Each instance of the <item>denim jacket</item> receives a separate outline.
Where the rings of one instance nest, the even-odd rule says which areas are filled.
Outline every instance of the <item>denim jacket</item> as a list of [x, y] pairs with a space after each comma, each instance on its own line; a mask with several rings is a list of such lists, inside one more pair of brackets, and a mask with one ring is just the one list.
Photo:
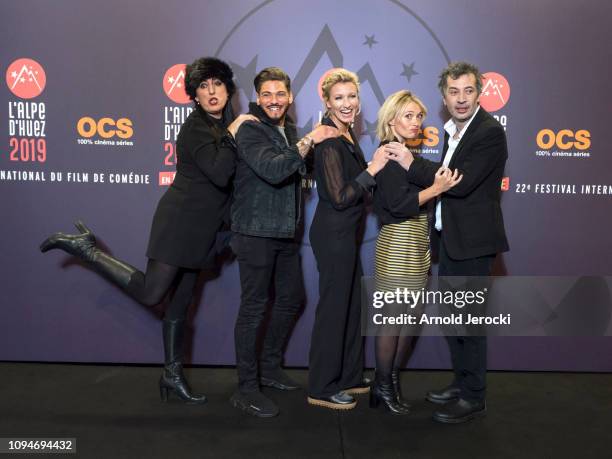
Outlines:
[[237, 156], [236, 172], [234, 180], [234, 192], [231, 210], [232, 230], [238, 233], [254, 236], [278, 238], [293, 238], [301, 218], [301, 176], [306, 173], [306, 165], [296, 146], [297, 132], [294, 123], [286, 116], [284, 129], [287, 141], [278, 128], [258, 105], [251, 103], [249, 113], [255, 115], [261, 122], [245, 121], [236, 134]]

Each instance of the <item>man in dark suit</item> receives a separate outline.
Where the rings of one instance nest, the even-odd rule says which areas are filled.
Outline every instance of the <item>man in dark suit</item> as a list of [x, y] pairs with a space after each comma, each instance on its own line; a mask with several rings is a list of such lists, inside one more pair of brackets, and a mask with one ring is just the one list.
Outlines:
[[[440, 239], [439, 258], [439, 276], [490, 276], [495, 254], [509, 250], [505, 233], [502, 213], [500, 205], [502, 176], [508, 153], [505, 132], [502, 126], [478, 104], [482, 86], [482, 76], [475, 66], [465, 62], [451, 63], [441, 74], [438, 86], [442, 93], [444, 104], [452, 118], [444, 126], [445, 132], [442, 165], [459, 171], [463, 176], [462, 181], [442, 195], [436, 206], [435, 230]], [[434, 420], [446, 423], [460, 423], [485, 414], [487, 343], [485, 336], [447, 336], [455, 377], [450, 386], [438, 391], [432, 391], [427, 394], [427, 400], [442, 405], [434, 414]], [[427, 186], [431, 185], [435, 173], [440, 164], [418, 158], [412, 161], [409, 155], [400, 162], [407, 170], [411, 181]], [[390, 147], [390, 152], [400, 153], [396, 144]]]

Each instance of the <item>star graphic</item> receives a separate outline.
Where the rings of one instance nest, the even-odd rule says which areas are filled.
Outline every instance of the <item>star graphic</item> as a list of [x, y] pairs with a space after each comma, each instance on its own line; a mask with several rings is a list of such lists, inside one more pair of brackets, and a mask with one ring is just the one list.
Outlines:
[[15, 78], [17, 77], [17, 72], [15, 71], [14, 70], [11, 74], [12, 77]]
[[173, 83], [174, 81], [175, 80], [173, 76], [170, 76], [168, 79], [169, 84], [170, 83]]
[[177, 85], [176, 86], [180, 88], [181, 86], [182, 88], [182, 83], [177, 83]]
[[410, 82], [413, 75], [418, 75], [418, 73], [414, 69], [415, 62], [413, 62], [409, 65], [407, 65], [403, 63], [402, 64], [404, 70], [403, 71], [400, 75], [406, 77], [408, 82]]
[[256, 55], [247, 65], [246, 67], [241, 66], [233, 62], [230, 63], [234, 73], [237, 87], [242, 89], [245, 95], [249, 100], [253, 100], [254, 96], [254, 92], [253, 81], [257, 73], [257, 70], [256, 72], [258, 55]]
[[377, 123], [376, 121], [371, 123], [364, 117], [363, 119], [366, 125], [366, 127], [364, 131], [362, 131], [361, 135], [363, 136], [367, 135], [369, 136], [372, 143], [376, 142], [376, 131]]
[[365, 41], [363, 44], [363, 45], [367, 45], [371, 50], [373, 46], [373, 45], [378, 43], [375, 39], [375, 35], [370, 35], [372, 36], [365, 35]]
[[23, 76], [20, 80], [21, 83], [25, 83], [25, 79]]

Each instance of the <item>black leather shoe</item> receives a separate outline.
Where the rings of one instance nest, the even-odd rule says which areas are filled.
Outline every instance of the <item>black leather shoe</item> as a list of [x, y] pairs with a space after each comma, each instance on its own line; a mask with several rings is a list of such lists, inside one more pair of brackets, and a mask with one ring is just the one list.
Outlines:
[[300, 389], [300, 386], [287, 375], [281, 368], [274, 371], [268, 371], [262, 370], [260, 378], [260, 385], [270, 387], [281, 390], [291, 391]]
[[459, 399], [453, 403], [449, 403], [433, 414], [433, 419], [438, 422], [455, 424], [465, 422], [475, 418], [484, 416], [486, 413], [486, 401], [477, 402], [473, 402], [463, 399]]
[[427, 401], [437, 404], [445, 404], [449, 402], [454, 401], [459, 399], [460, 389], [454, 386], [449, 386], [445, 388], [437, 391], [431, 391], [427, 393], [426, 398]]
[[359, 384], [355, 386], [346, 389], [345, 388], [343, 392], [350, 395], [359, 394], [365, 394], [370, 392], [371, 386], [373, 381], [371, 379], [364, 377], [362, 382]]
[[307, 400], [309, 404], [337, 410], [348, 410], [352, 409], [356, 406], [356, 402], [354, 398], [350, 395], [342, 391], [329, 397], [320, 397], [316, 398], [312, 397], [308, 397]]
[[230, 399], [230, 403], [235, 407], [242, 410], [251, 415], [264, 418], [273, 417], [279, 415], [279, 408], [275, 403], [259, 391], [250, 392], [244, 393], [237, 390]]

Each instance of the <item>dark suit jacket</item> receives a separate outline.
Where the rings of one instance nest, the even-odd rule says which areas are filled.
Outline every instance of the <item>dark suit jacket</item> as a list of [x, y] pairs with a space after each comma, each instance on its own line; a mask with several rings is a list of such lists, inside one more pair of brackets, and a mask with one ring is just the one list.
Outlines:
[[[449, 165], [453, 169], [458, 168], [463, 175], [463, 179], [459, 184], [442, 195], [442, 218], [443, 228], [441, 236], [447, 252], [452, 259], [463, 260], [509, 251], [500, 204], [501, 192], [501, 182], [506, 161], [508, 156], [505, 132], [502, 126], [481, 107], [457, 146]], [[436, 170], [441, 164], [417, 158], [408, 170], [409, 180], [422, 186], [432, 185]], [[442, 161], [447, 152], [449, 135], [445, 133]]]

